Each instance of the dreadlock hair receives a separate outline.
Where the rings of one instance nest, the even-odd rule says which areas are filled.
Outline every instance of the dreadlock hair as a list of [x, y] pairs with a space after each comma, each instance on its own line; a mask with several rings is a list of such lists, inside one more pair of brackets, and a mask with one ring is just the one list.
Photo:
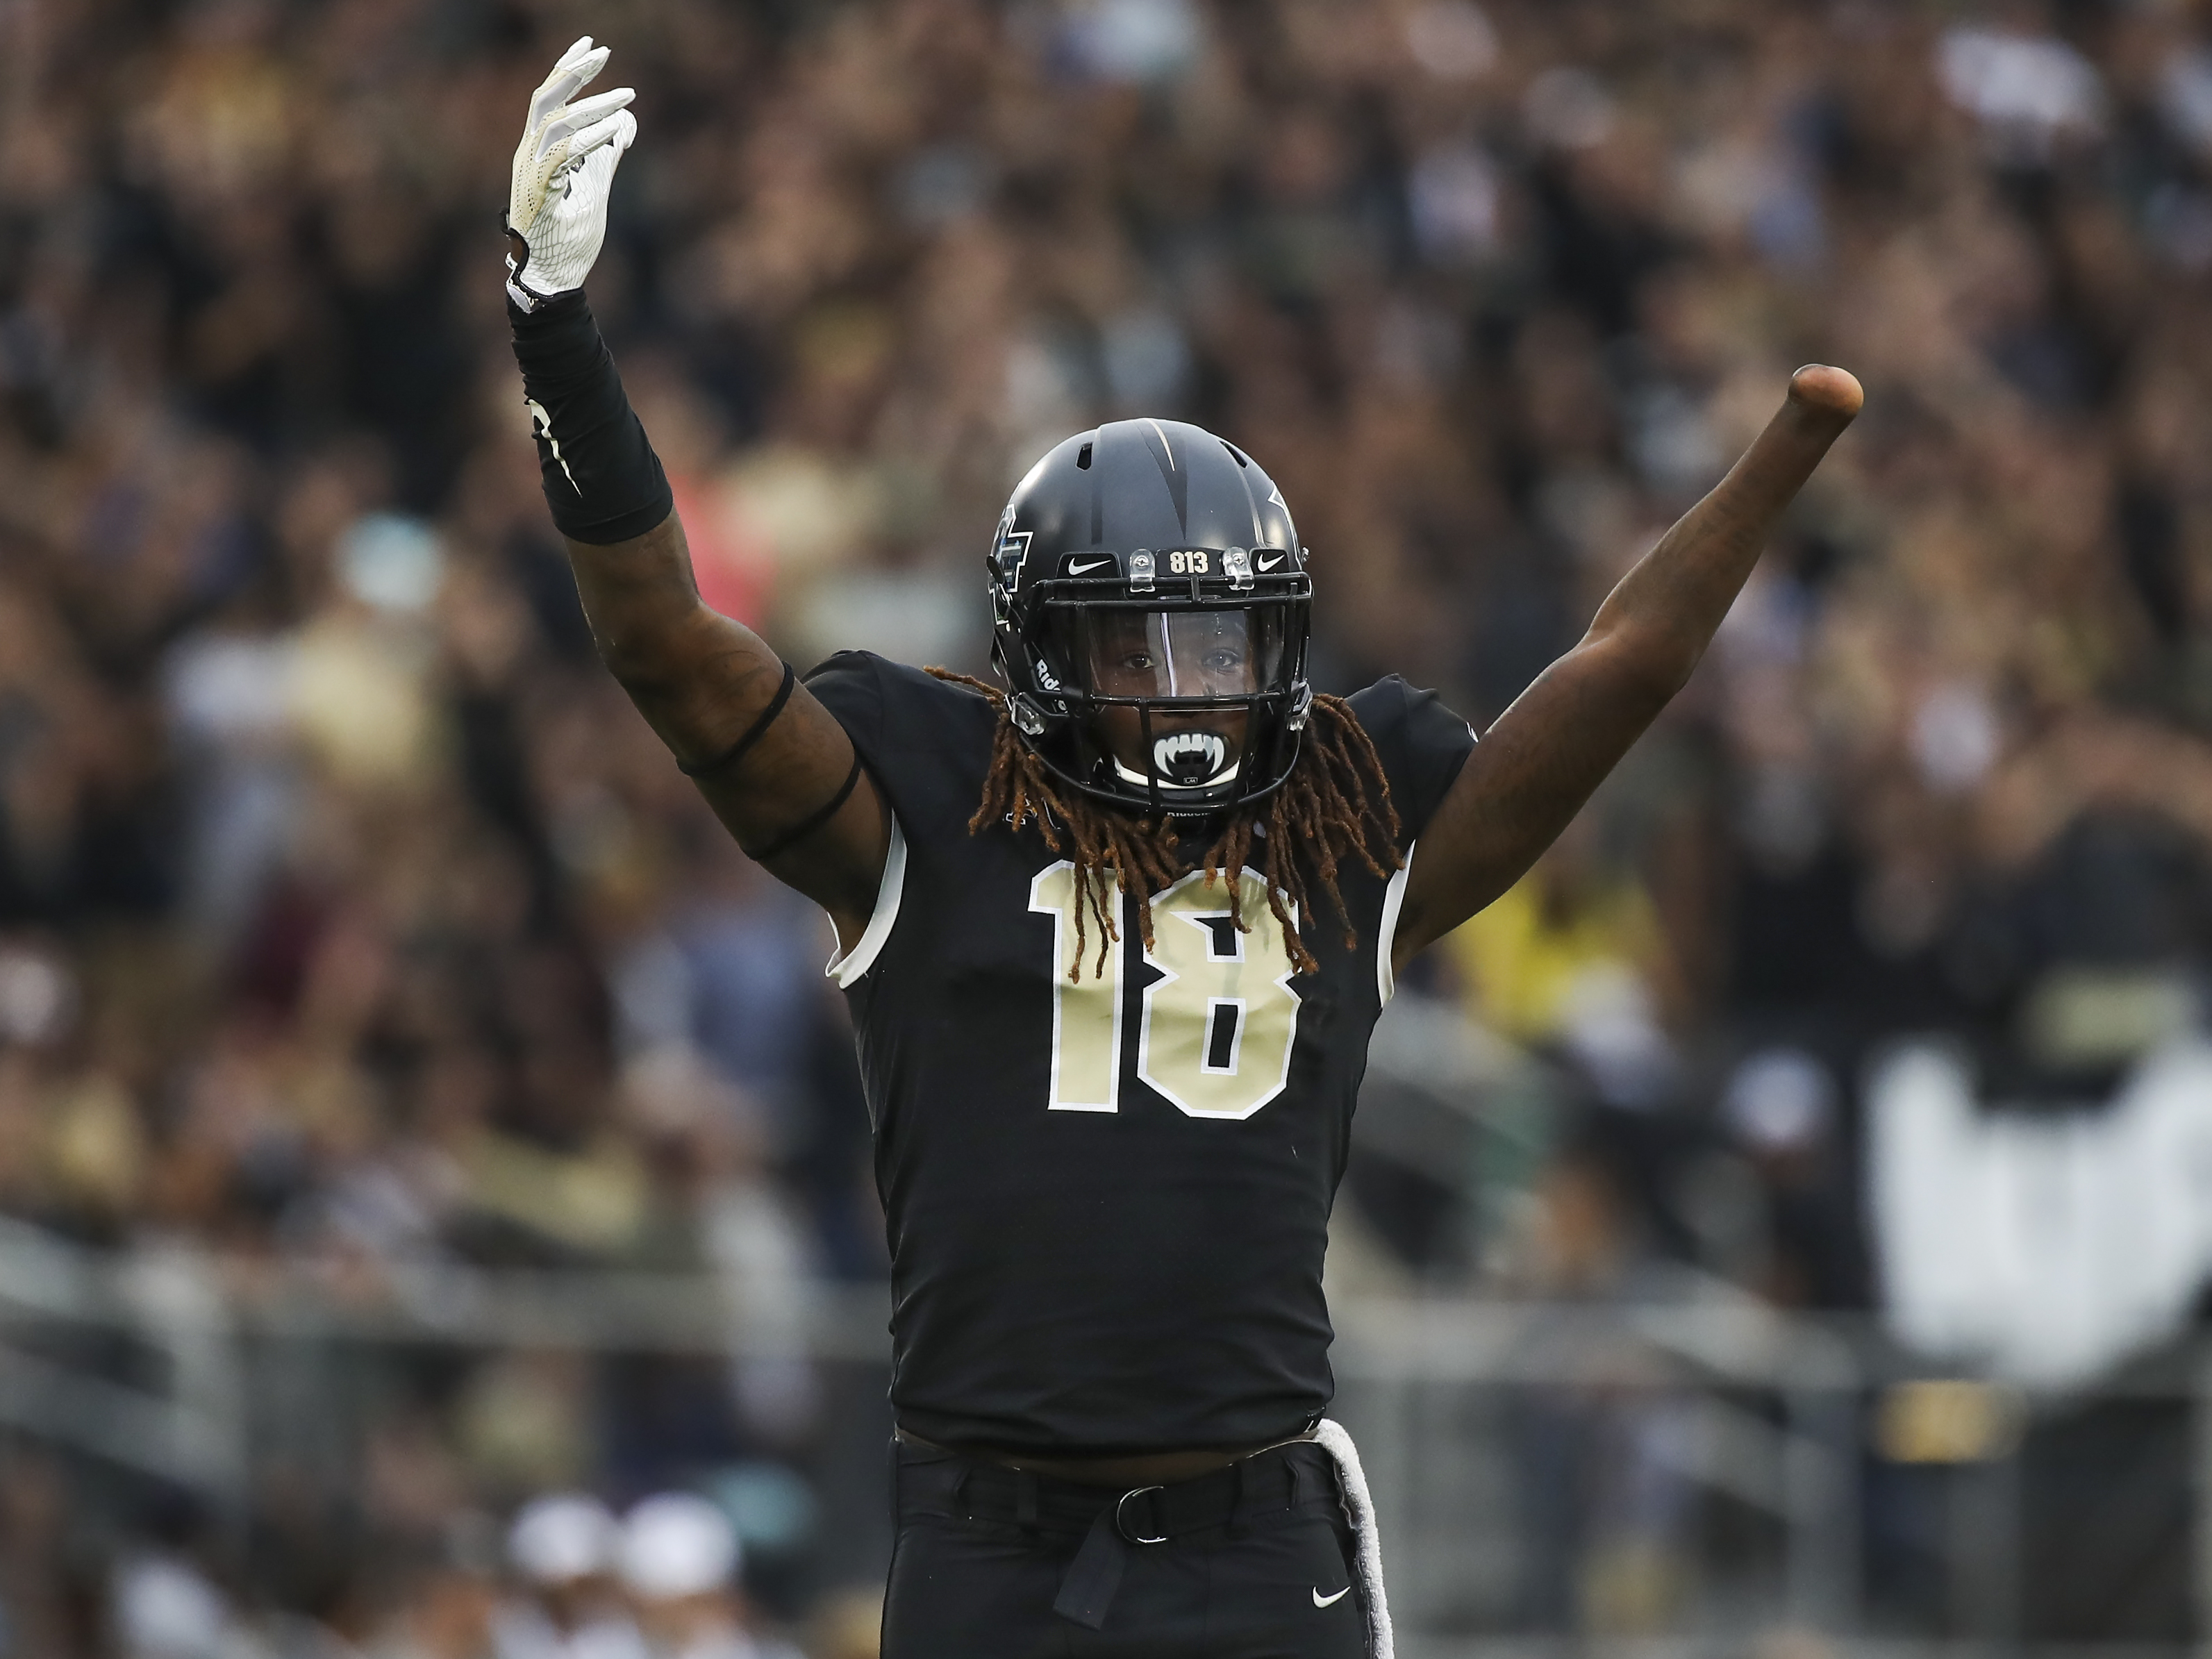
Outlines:
[[969, 823], [971, 835], [1004, 820], [1017, 828], [1034, 817], [1048, 848], [1069, 855], [1083, 900], [1077, 907], [1075, 953], [1067, 977], [1079, 980], [1087, 934], [1085, 915], [1097, 924], [1099, 946], [1093, 976], [1102, 976], [1108, 949], [1120, 937], [1105, 872], [1136, 898], [1140, 939], [1148, 950], [1154, 942], [1151, 897], [1195, 867], [1225, 885], [1233, 926], [1249, 933], [1238, 878], [1256, 841], [1261, 844], [1259, 871], [1296, 972], [1316, 972], [1318, 963], [1300, 933], [1314, 919], [1308, 892], [1308, 864], [1341, 924], [1347, 950], [1358, 939], [1337, 880], [1341, 862], [1351, 857], [1379, 879], [1401, 866], [1401, 824], [1382, 766], [1370, 739], [1343, 699], [1316, 696], [1298, 757], [1288, 779], [1260, 805], [1264, 830], [1251, 811], [1228, 811], [1213, 842], [1194, 863], [1182, 851], [1170, 819], [1113, 811], [1056, 780], [1018, 733], [1010, 718], [1006, 692], [987, 682], [940, 667], [929, 667], [931, 676], [977, 690], [998, 710], [992, 760], [980, 805]]

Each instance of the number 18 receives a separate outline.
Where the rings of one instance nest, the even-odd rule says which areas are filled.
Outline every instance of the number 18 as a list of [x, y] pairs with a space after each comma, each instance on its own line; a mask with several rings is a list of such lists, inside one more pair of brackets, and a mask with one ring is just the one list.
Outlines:
[[[1285, 1087], [1301, 1001], [1291, 983], [1295, 971], [1260, 876], [1248, 870], [1239, 873], [1241, 908], [1252, 931], [1237, 930], [1219, 879], [1209, 888], [1201, 872], [1186, 876], [1152, 901], [1155, 939], [1144, 960], [1162, 974], [1139, 997], [1136, 1077], [1188, 1116], [1243, 1119], [1258, 1112]], [[1098, 942], [1089, 939], [1081, 980], [1068, 980], [1079, 893], [1073, 865], [1064, 860], [1041, 872], [1033, 881], [1029, 909], [1054, 917], [1054, 1005], [1049, 1109], [1109, 1113], [1118, 1111], [1123, 1022], [1128, 1010], [1120, 945], [1109, 947], [1102, 976], [1092, 976]], [[1108, 898], [1127, 932], [1127, 900], [1116, 891]]]

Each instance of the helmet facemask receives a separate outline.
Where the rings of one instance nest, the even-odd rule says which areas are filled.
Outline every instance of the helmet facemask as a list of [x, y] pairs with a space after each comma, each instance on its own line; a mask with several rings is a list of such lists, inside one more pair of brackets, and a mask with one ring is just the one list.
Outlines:
[[1121, 581], [1050, 580], [1038, 585], [1045, 672], [1055, 690], [1037, 700], [1056, 718], [1035, 744], [1048, 767], [1087, 793], [1158, 815], [1198, 816], [1255, 801], [1279, 785], [1293, 763], [1309, 696], [1303, 678], [1309, 594], [1302, 574], [1270, 593], [1210, 593], [1193, 581], [1185, 598], [1131, 594]]

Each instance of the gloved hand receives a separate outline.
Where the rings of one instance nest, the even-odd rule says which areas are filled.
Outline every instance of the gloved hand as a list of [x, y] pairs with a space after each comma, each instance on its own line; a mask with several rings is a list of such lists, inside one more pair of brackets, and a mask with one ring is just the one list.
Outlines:
[[635, 119], [626, 108], [636, 94], [625, 87], [570, 104], [568, 100], [598, 76], [610, 55], [586, 35], [570, 46], [532, 96], [526, 131], [515, 154], [506, 223], [509, 237], [507, 289], [511, 298], [525, 311], [534, 310], [540, 301], [580, 287], [604, 242], [611, 180], [622, 154], [635, 137]]

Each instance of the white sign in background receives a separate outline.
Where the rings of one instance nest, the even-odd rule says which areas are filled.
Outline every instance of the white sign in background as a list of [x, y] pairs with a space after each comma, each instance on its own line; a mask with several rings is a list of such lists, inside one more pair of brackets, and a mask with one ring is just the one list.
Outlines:
[[1899, 1340], [1931, 1356], [1979, 1364], [2020, 1383], [2060, 1388], [2087, 1382], [2182, 1328], [2212, 1267], [2212, 1045], [2194, 1038], [2162, 1047], [2141, 1061], [2110, 1103], [2090, 1109], [2036, 1115], [1984, 1109], [1962, 1054], [1935, 1043], [1899, 1048], [1875, 1070], [1869, 1091], [1869, 1192], [1888, 1324]]

